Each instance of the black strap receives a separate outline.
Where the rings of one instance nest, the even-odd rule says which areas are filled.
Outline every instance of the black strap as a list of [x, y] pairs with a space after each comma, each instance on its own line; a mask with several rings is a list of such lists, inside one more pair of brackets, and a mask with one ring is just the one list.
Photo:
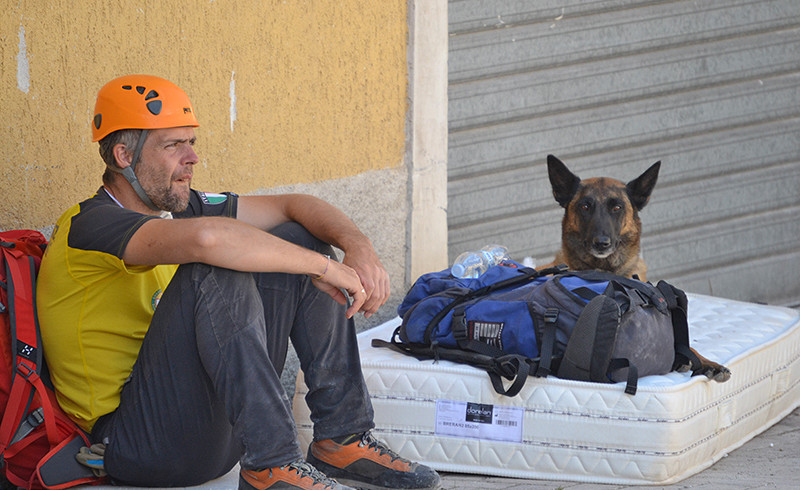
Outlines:
[[507, 355], [507, 353], [498, 347], [476, 340], [470, 336], [469, 327], [468, 323], [466, 319], [465, 308], [461, 306], [454, 310], [451, 324], [453, 335], [459, 347], [465, 350], [476, 352], [485, 355], [499, 358]]
[[631, 364], [627, 358], [615, 358], [610, 361], [608, 371], [609, 376], [614, 371], [624, 368], [628, 368], [625, 393], [632, 395], [636, 394], [638, 383], [638, 370], [635, 365]]
[[537, 271], [537, 270], [530, 268], [523, 268], [519, 269], [522, 274], [484, 287], [476, 291], [477, 294], [473, 297], [485, 295], [491, 292], [517, 285], [531, 280], [540, 277], [548, 275], [561, 273], [566, 270], [566, 265], [557, 265], [559, 266], [552, 267]]
[[571, 291], [576, 295], [588, 301], [590, 301], [594, 298], [600, 294], [587, 287], [579, 287]]
[[[470, 299], [473, 291], [462, 294], [456, 294], [453, 301], [436, 313], [426, 327], [423, 338], [424, 342], [430, 344], [432, 335], [434, 330], [449, 312], [462, 303]], [[455, 292], [449, 289], [436, 294], [439, 295], [444, 295], [449, 296]], [[406, 314], [405, 319], [422, 301], [414, 305]]]
[[[493, 387], [498, 394], [511, 397], [517, 395], [524, 385], [531, 372], [532, 366], [536, 362], [519, 355], [505, 355], [498, 358], [464, 350], [439, 347], [434, 354], [433, 349], [429, 346], [421, 344], [412, 344], [397, 342], [393, 339], [389, 342], [379, 339], [372, 339], [371, 344], [374, 347], [388, 348], [397, 352], [414, 357], [420, 360], [427, 360], [439, 358], [468, 365], [482, 369], [488, 373]], [[513, 381], [508, 390], [503, 386], [501, 376]]]
[[702, 363], [699, 358], [691, 348], [687, 345], [679, 344], [681, 345], [676, 344], [675, 348], [676, 354], [676, 358], [672, 368], [675, 369], [681, 365], [686, 363], [690, 363], [692, 371], [692, 376], [702, 373]]
[[592, 372], [597, 325], [607, 301], [614, 301], [603, 295], [598, 295], [586, 305], [577, 320], [570, 335], [558, 373], [559, 377], [570, 379], [586, 381], [600, 381], [597, 377], [597, 373]]
[[587, 271], [573, 271], [565, 272], [564, 275], [576, 276], [589, 281], [616, 283], [625, 287], [636, 291], [651, 304], [661, 311], [665, 313], [667, 306], [663, 301], [662, 293], [650, 283], [616, 275], [610, 272], [595, 270], [589, 270]]
[[540, 353], [539, 364], [535, 374], [538, 377], [547, 377], [552, 371], [552, 359], [555, 348], [556, 332], [556, 326], [559, 314], [559, 310], [553, 308], [549, 308], [545, 310], [544, 319], [544, 323], [542, 337], [542, 344], [540, 347]]
[[674, 338], [675, 358], [673, 365], [673, 370], [687, 362], [691, 363], [693, 375], [699, 374], [702, 368], [700, 359], [691, 349], [688, 328], [688, 299], [685, 293], [681, 290], [662, 280], [658, 283], [656, 287], [664, 296], [667, 302], [670, 312], [672, 321]]
[[[414, 357], [418, 360], [427, 360], [432, 358], [432, 353], [423, 353], [418, 350], [411, 347], [410, 344], [388, 342], [381, 339], [372, 339], [371, 343], [372, 347], [388, 348], [396, 352]], [[426, 346], [426, 350], [430, 352], [430, 348]], [[422, 347], [422, 344], [416, 344], [421, 347]]]
[[[530, 375], [531, 367], [525, 357], [517, 355], [508, 355], [495, 359], [495, 365], [493, 369], [488, 372], [490, 380], [496, 392], [499, 394], [511, 397], [516, 396], [524, 386], [528, 376]], [[513, 380], [509, 388], [505, 389], [500, 376]]]

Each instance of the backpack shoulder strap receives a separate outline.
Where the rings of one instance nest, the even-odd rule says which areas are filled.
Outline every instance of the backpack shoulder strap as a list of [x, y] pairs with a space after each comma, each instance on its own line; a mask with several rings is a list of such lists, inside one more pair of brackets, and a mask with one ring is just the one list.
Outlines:
[[[35, 309], [35, 287], [36, 265], [33, 257], [15, 250], [12, 242], [3, 242], [1, 248], [7, 274], [6, 281], [9, 320], [10, 328], [10, 343], [12, 359], [12, 382], [8, 401], [0, 425], [0, 449], [5, 450], [12, 440], [33, 398], [34, 389], [44, 389], [44, 384], [39, 377], [42, 361], [42, 354], [39, 344], [38, 322]], [[49, 414], [45, 413], [45, 418], [52, 418], [52, 409]], [[54, 424], [54, 420], [48, 420]]]
[[620, 311], [616, 302], [604, 294], [594, 297], [587, 305], [577, 320], [565, 350], [558, 372], [559, 377], [576, 380], [600, 382], [608, 382], [610, 373], [619, 369], [628, 368], [625, 393], [635, 395], [638, 384], [638, 370], [628, 359], [612, 357], [616, 340]]
[[[598, 295], [589, 302], [583, 310], [577, 320], [567, 343], [561, 364], [557, 375], [563, 378], [586, 381], [600, 381], [599, 377], [605, 376], [607, 366], [616, 335], [616, 328], [619, 309], [615, 301], [605, 295]], [[613, 332], [598, 331], [598, 328], [609, 323], [606, 319], [612, 320]]]

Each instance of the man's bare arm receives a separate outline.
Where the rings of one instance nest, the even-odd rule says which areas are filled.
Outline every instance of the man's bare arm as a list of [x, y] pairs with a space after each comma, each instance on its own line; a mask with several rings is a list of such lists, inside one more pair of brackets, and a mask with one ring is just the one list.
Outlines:
[[353, 303], [347, 312], [348, 317], [361, 310], [366, 298], [359, 276], [352, 268], [327, 259], [323, 255], [285, 241], [242, 221], [227, 218], [211, 217], [192, 218], [168, 220], [164, 219], [149, 220], [138, 229], [129, 242], [123, 255], [125, 263], [142, 265], [175, 264], [199, 262], [241, 271], [254, 272], [280, 272], [296, 274], [306, 274], [316, 277], [324, 273], [323, 278], [314, 280], [314, 284], [341, 304], [345, 304], [346, 300], [341, 288], [353, 297]]
[[239, 198], [238, 218], [266, 231], [281, 223], [288, 221], [298, 222], [316, 237], [344, 251], [345, 255], [343, 263], [355, 269], [368, 296], [362, 310], [368, 318], [380, 308], [390, 296], [390, 283], [388, 275], [371, 242], [345, 214], [334, 206], [313, 196], [301, 194], [286, 194], [271, 196], [243, 196]]

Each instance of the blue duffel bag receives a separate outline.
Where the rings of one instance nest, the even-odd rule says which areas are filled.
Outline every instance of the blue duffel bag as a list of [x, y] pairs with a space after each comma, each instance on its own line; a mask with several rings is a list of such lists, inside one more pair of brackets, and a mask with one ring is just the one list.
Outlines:
[[[496, 392], [509, 396], [517, 395], [529, 375], [540, 376], [554, 375], [562, 378], [606, 383], [626, 381], [626, 392], [635, 395], [638, 377], [654, 374], [665, 374], [678, 365], [701, 365], [688, 346], [687, 301], [684, 293], [663, 281], [656, 285], [599, 271], [567, 271], [564, 266], [537, 271], [512, 260], [491, 267], [476, 279], [460, 279], [452, 276], [449, 269], [423, 275], [413, 285], [398, 308], [402, 321], [389, 342], [374, 340], [373, 345], [390, 348], [423, 359], [446, 359], [470, 364], [487, 370]], [[501, 378], [513, 380], [508, 389], [502, 384]]]

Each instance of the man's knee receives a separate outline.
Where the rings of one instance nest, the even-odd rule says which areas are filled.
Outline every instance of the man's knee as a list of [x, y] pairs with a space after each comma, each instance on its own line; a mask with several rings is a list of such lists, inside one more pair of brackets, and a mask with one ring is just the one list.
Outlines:
[[270, 233], [278, 237], [302, 247], [327, 255], [333, 256], [334, 252], [331, 246], [313, 235], [305, 228], [297, 222], [286, 222], [271, 229]]
[[246, 314], [253, 310], [260, 314], [262, 306], [258, 289], [252, 274], [201, 263], [182, 264], [176, 272], [163, 298], [169, 304], [179, 305], [183, 310], [182, 316], [192, 316], [198, 313], [198, 305], [202, 306], [201, 310], [211, 313], [218, 312], [228, 312], [225, 314]]
[[253, 286], [252, 277], [250, 273], [242, 272], [203, 263], [188, 263], [179, 266], [171, 282], [180, 283], [185, 283], [189, 282], [198, 283], [202, 283], [206, 282], [210, 279], [215, 283], [226, 288], [249, 288]]

